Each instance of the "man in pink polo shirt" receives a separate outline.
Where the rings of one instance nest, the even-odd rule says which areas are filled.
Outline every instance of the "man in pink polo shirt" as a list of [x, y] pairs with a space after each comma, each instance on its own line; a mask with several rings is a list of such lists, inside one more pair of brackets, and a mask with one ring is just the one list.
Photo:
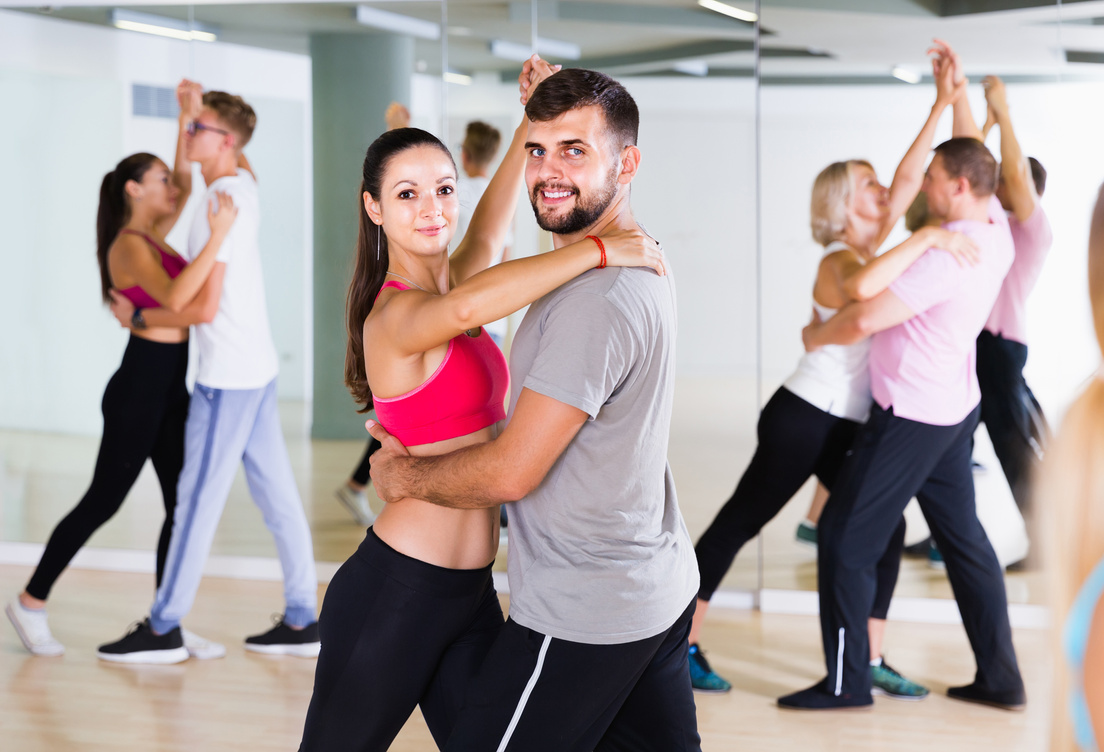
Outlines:
[[1003, 81], [990, 75], [984, 81], [986, 99], [1000, 132], [1001, 170], [996, 195], [1007, 214], [1015, 249], [1015, 258], [989, 318], [977, 341], [977, 370], [981, 394], [981, 419], [985, 424], [1017, 505], [1026, 518], [1030, 517], [1030, 481], [1038, 463], [1045, 437], [1045, 425], [1039, 405], [1024, 378], [1023, 371], [1027, 358], [1025, 303], [1037, 280], [1052, 242], [1051, 226], [1039, 202], [1045, 188], [1046, 172], [1037, 160], [1025, 158], [1013, 130]]
[[970, 459], [972, 436], [978, 422], [980, 394], [975, 367], [975, 341], [991, 311], [1014, 255], [1007, 219], [996, 198], [997, 163], [981, 142], [971, 138], [954, 138], [937, 146], [922, 186], [933, 214], [947, 218], [946, 228], [969, 235], [981, 248], [977, 266], [961, 266], [948, 254], [929, 251], [884, 292], [870, 301], [848, 305], [826, 323], [806, 329], [806, 348], [830, 344], [849, 344], [872, 335], [870, 362], [873, 401], [870, 418], [860, 430], [819, 523], [818, 572], [821, 622], [828, 677], [810, 688], [779, 699], [780, 706], [799, 709], [828, 709], [872, 704], [866, 620], [875, 594], [875, 566], [911, 497], [917, 497], [941, 552], [978, 665], [974, 683], [947, 690], [953, 698], [1019, 709], [1024, 703], [1024, 690], [1012, 644], [1002, 570], [976, 514]]

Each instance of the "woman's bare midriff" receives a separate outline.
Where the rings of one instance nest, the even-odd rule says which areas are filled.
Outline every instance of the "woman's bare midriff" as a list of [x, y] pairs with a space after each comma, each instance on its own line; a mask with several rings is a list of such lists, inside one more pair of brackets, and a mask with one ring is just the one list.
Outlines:
[[[486, 566], [494, 560], [499, 544], [499, 506], [481, 509], [453, 509], [417, 499], [409, 498], [395, 503], [386, 504], [373, 526], [376, 535], [389, 546], [399, 552], [424, 562], [449, 569], [478, 569]], [[463, 447], [492, 440], [499, 434], [500, 423], [470, 434], [444, 441], [407, 448], [413, 456], [431, 456], [444, 454]]]
[[176, 344], [187, 341], [189, 337], [189, 331], [187, 327], [183, 328], [167, 327], [152, 327], [142, 330], [131, 330], [134, 335], [138, 337], [149, 341], [161, 343]]

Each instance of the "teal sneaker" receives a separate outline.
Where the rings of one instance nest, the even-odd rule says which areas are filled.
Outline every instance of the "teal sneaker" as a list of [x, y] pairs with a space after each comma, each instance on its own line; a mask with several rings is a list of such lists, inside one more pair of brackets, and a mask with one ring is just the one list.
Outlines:
[[797, 527], [795, 534], [795, 539], [798, 543], [816, 548], [817, 546], [817, 529], [815, 525], [806, 520], [802, 520]]
[[930, 568], [938, 570], [945, 570], [946, 567], [943, 555], [933, 542], [928, 552], [928, 563]]
[[924, 699], [929, 693], [929, 689], [904, 677], [886, 663], [883, 658], [881, 665], [871, 666], [872, 684], [872, 693], [884, 695], [895, 699], [910, 700], [914, 701]]
[[706, 693], [721, 693], [728, 692], [731, 688], [731, 684], [713, 671], [696, 643], [689, 647], [689, 666], [692, 686], [694, 690]]

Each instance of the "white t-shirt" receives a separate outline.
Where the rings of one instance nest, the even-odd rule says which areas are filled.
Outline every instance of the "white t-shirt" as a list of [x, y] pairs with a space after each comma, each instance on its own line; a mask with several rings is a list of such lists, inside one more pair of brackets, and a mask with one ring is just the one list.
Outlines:
[[[485, 176], [468, 177], [462, 174], [457, 183], [457, 191], [460, 211], [456, 232], [454, 236], [454, 243], [458, 245], [468, 230], [471, 218], [479, 201], [491, 181]], [[505, 338], [508, 330], [507, 319], [502, 318], [483, 327], [486, 331], [501, 340]], [[512, 247], [514, 243], [512, 225], [507, 234], [503, 248], [498, 250], [490, 265], [490, 267], [502, 262], [504, 253], [505, 247]]]
[[227, 263], [218, 311], [212, 323], [195, 325], [198, 354], [197, 382], [215, 389], [261, 389], [277, 376], [278, 359], [269, 328], [259, 245], [259, 200], [256, 182], [248, 172], [240, 169], [236, 176], [219, 178], [208, 187], [203, 201], [196, 209], [189, 234], [186, 253], [189, 259], [195, 259], [211, 237], [207, 211], [208, 202], [217, 201], [216, 191], [230, 194], [239, 212], [218, 253], [218, 261]]
[[[796, 370], [783, 384], [792, 393], [827, 413], [861, 423], [866, 421], [871, 403], [869, 364], [870, 341], [865, 340], [851, 345], [829, 345], [803, 355]], [[817, 304], [814, 299], [814, 306], [823, 322], [835, 315], [836, 310]], [[850, 247], [836, 240], [825, 248], [824, 256]]]

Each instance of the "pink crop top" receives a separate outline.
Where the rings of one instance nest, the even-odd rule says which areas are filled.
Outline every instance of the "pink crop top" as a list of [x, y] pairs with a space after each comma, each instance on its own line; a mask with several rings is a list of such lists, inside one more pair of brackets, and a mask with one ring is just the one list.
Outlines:
[[[482, 328], [475, 337], [462, 334], [450, 340], [444, 360], [427, 381], [407, 393], [391, 398], [372, 397], [379, 423], [406, 446], [426, 444], [466, 435], [505, 419], [504, 401], [509, 381], [507, 364], [500, 350], [487, 333]], [[410, 288], [397, 282], [387, 281], [380, 290], [390, 287], [405, 290]]]
[[[119, 232], [138, 235], [160, 252], [162, 266], [170, 278], [176, 278], [187, 265], [187, 261], [180, 256], [169, 253], [147, 234], [125, 228]], [[140, 286], [133, 286], [118, 291], [129, 299], [137, 308], [158, 308], [162, 305]]]

